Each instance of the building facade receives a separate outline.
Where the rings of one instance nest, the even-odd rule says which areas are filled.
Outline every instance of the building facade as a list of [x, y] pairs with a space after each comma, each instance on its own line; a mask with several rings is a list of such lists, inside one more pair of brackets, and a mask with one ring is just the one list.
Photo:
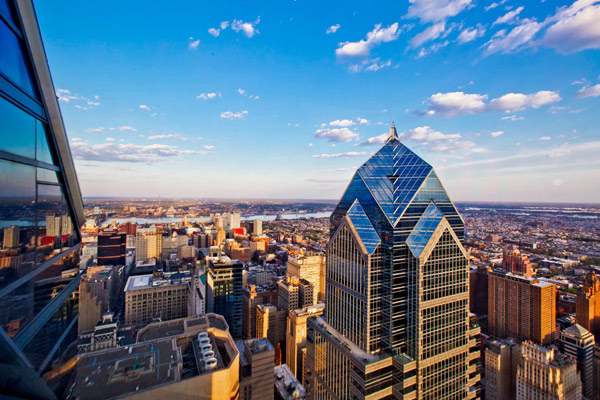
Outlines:
[[243, 263], [224, 257], [222, 258], [212, 258], [208, 260], [207, 273], [206, 297], [207, 299], [206, 308], [207, 312], [223, 315], [228, 323], [231, 334], [235, 340], [242, 338], [242, 287]]
[[594, 335], [596, 339], [600, 341], [600, 281], [594, 272], [589, 272], [585, 279], [584, 283], [579, 289], [576, 300], [576, 317], [577, 323]]
[[25, 397], [43, 397], [49, 390], [39, 378], [77, 337], [79, 266], [80, 227], [85, 221], [80, 190], [55, 90], [50, 73], [33, 5], [30, 0], [6, 0], [0, 7], [0, 36], [1, 40], [0, 77], [0, 234], [3, 246], [0, 252], [0, 368], [0, 376], [29, 376], [20, 383], [13, 380], [2, 380], [11, 387], [0, 387], [0, 393], [21, 394]]
[[327, 248], [326, 310], [323, 317], [309, 318], [308, 323], [305, 381], [309, 395], [315, 399], [343, 398], [348, 399], [378, 399], [394, 397], [408, 399], [467, 399], [476, 397], [479, 377], [471, 349], [474, 337], [469, 319], [469, 265], [466, 252], [463, 247], [464, 223], [445, 191], [431, 166], [402, 144], [393, 125], [388, 138], [382, 148], [358, 169], [331, 217], [331, 238]]
[[98, 265], [125, 265], [126, 245], [127, 234], [118, 232], [103, 232], [98, 235], [97, 261]]
[[308, 253], [309, 254], [290, 257], [287, 262], [287, 266], [286, 275], [289, 277], [295, 277], [305, 279], [313, 284], [314, 292], [314, 297], [312, 304], [324, 301], [325, 297], [325, 255]]
[[549, 399], [582, 400], [580, 375], [577, 369], [576, 362], [571, 358], [557, 352], [553, 348], [549, 349], [528, 341], [521, 344], [522, 356], [522, 362], [517, 371], [517, 382], [516, 399]]
[[305, 349], [307, 344], [306, 340], [307, 336], [307, 321], [309, 317], [318, 316], [322, 315], [325, 308], [323, 302], [317, 305], [301, 308], [303, 309], [294, 310], [290, 312], [287, 319], [286, 340], [286, 355], [285, 360], [290, 369], [300, 382], [303, 382], [304, 372], [303, 366]]
[[491, 340], [486, 343], [485, 354], [485, 400], [512, 400], [516, 399], [516, 383], [517, 369], [522, 359], [520, 346], [516, 343], [512, 341], [507, 341]]
[[240, 356], [240, 400], [272, 400], [274, 397], [274, 365], [275, 351], [269, 340], [265, 338], [255, 338], [236, 342]]
[[555, 299], [556, 287], [551, 283], [511, 273], [494, 271], [489, 274], [488, 303], [488, 328], [490, 335], [499, 338], [511, 338], [519, 340], [530, 340], [543, 345], [550, 345], [556, 338], [556, 303]]
[[596, 395], [597, 385], [594, 368], [594, 357], [595, 340], [593, 335], [579, 324], [575, 324], [562, 331], [559, 343], [559, 347], [562, 353], [572, 356], [577, 361], [577, 368], [580, 374], [582, 383], [582, 393], [585, 398], [590, 399], [594, 399]]
[[148, 260], [154, 258], [159, 258], [162, 254], [162, 229], [159, 227], [153, 226], [149, 228], [137, 228], [135, 245], [136, 251], [136, 262]]

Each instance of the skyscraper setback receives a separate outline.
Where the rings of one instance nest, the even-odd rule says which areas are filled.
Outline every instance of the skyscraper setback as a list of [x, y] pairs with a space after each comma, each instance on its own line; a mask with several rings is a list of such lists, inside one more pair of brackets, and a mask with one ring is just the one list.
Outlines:
[[315, 399], [338, 398], [374, 398], [466, 399], [475, 397], [479, 377], [476, 371], [478, 360], [469, 355], [471, 329], [479, 329], [469, 325], [468, 258], [463, 246], [464, 222], [446, 193], [432, 167], [401, 143], [393, 125], [383, 147], [358, 169], [331, 217], [331, 238], [327, 249], [326, 308], [324, 316], [308, 320], [308, 341], [304, 382]]

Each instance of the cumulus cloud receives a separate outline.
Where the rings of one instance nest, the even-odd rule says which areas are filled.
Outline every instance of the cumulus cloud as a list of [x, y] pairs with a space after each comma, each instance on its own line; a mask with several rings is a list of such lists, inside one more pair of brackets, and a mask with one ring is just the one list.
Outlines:
[[462, 44], [470, 42], [484, 35], [485, 33], [485, 28], [481, 27], [476, 27], [478, 28], [466, 28], [460, 32], [459, 37], [458, 35], [457, 41]]
[[368, 124], [369, 121], [364, 118], [358, 117], [355, 119], [340, 119], [332, 121], [327, 124], [323, 123], [321, 126], [323, 128], [327, 126], [347, 127], [357, 125], [361, 125]]
[[534, 20], [525, 19], [522, 23], [514, 28], [508, 33], [504, 29], [499, 31], [484, 45], [485, 49], [485, 54], [488, 55], [499, 52], [506, 54], [520, 50], [528, 45], [535, 35], [543, 28], [543, 24], [539, 23]]
[[212, 145], [204, 145], [203, 147], [208, 150], [210, 150], [214, 148], [216, 146]]
[[529, 107], [538, 108], [542, 106], [560, 101], [561, 98], [557, 91], [540, 91], [532, 94], [513, 93], [509, 93], [494, 99], [486, 103], [488, 96], [480, 94], [470, 94], [461, 92], [438, 93], [431, 96], [428, 100], [428, 109], [420, 114], [426, 116], [439, 115], [445, 117], [454, 117], [462, 115], [475, 114], [498, 110], [508, 112], [521, 110]]
[[497, 137], [502, 135], [505, 133], [502, 131], [494, 131], [496, 132], [492, 132], [491, 131], [490, 136], [495, 137]]
[[219, 92], [211, 92], [209, 93], [201, 93], [201, 94], [197, 96], [197, 99], [207, 100], [216, 98], [217, 97], [221, 97], [221, 93]]
[[418, 18], [423, 22], [439, 22], [451, 17], [455, 16], [467, 8], [471, 6], [472, 0], [409, 0], [410, 5], [406, 17], [411, 18]]
[[514, 10], [508, 12], [502, 16], [501, 16], [491, 25], [493, 26], [499, 24], [507, 24], [512, 22], [516, 19], [517, 19], [519, 14], [523, 11], [524, 7], [522, 6]]
[[410, 41], [413, 48], [416, 48], [420, 46], [424, 43], [428, 41], [436, 39], [444, 32], [445, 28], [445, 22], [443, 21], [436, 24], [430, 26], [420, 33], [413, 37]]
[[202, 137], [198, 137], [192, 138], [178, 134], [160, 134], [158, 135], [153, 135], [148, 137], [149, 140], [171, 139], [176, 139], [184, 141], [201, 140], [202, 140]]
[[195, 50], [198, 48], [200, 41], [200, 39], [193, 40], [195, 39], [192, 37], [190, 37], [189, 40], [189, 46], [188, 44], [189, 49], [194, 50]]
[[248, 111], [235, 112], [227, 111], [220, 114], [220, 118], [233, 120], [234, 119], [244, 119], [245, 117], [248, 113]]
[[331, 26], [326, 30], [326, 34], [330, 34], [334, 33], [340, 28], [340, 24], [336, 24]]
[[216, 38], [217, 37], [220, 35], [220, 29], [216, 28], [209, 28], [208, 31], [209, 34]]
[[134, 132], [138, 131], [137, 130], [137, 129], [131, 126], [126, 125], [118, 127], [119, 131]]
[[110, 142], [101, 144], [93, 145], [80, 141], [70, 143], [74, 159], [97, 161], [102, 162], [113, 162], [117, 161], [126, 162], [135, 162], [154, 163], [166, 158], [178, 157], [184, 155], [205, 155], [211, 153], [206, 151], [186, 150], [182, 150], [175, 146], [159, 144], [153, 144], [145, 146], [141, 145], [114, 143]]
[[579, 98], [596, 97], [600, 96], [600, 84], [598, 84], [588, 87], [587, 86], [578, 90], [575, 96], [575, 97]]
[[92, 99], [76, 94], [71, 93], [71, 91], [66, 89], [57, 89], [55, 93], [59, 101], [69, 104], [72, 102], [75, 103], [74, 107], [78, 109], [85, 110], [92, 109], [98, 106], [100, 106], [99, 97], [98, 95], [94, 95]]
[[229, 21], [222, 21], [219, 26], [221, 30], [222, 30], [226, 29], [229, 25]]
[[399, 27], [397, 22], [383, 29], [381, 24], [375, 25], [373, 30], [367, 33], [367, 38], [356, 42], [343, 42], [338, 44], [338, 48], [334, 51], [337, 57], [353, 57], [357, 56], [364, 57], [368, 56], [372, 48], [377, 46], [382, 43], [397, 40], [400, 33]]
[[106, 129], [103, 127], [98, 127], [96, 128], [89, 128], [85, 129], [85, 132], [88, 133], [99, 133], [104, 131]]
[[358, 134], [345, 127], [340, 128], [330, 128], [318, 129], [314, 134], [316, 138], [326, 139], [330, 142], [347, 142], [358, 139]]
[[383, 144], [390, 134], [386, 132], [387, 133], [383, 133], [380, 135], [369, 138], [359, 144], [362, 146], [380, 145]]
[[115, 141], [117, 139], [110, 137], [106, 137], [105, 140], [111, 142]]
[[344, 152], [346, 153], [325, 154], [321, 154], [313, 155], [314, 158], [336, 158], [353, 157], [357, 157], [366, 155], [366, 152]]
[[139, 108], [146, 111], [151, 111], [149, 107], [150, 106], [144, 105], [139, 105]]
[[231, 29], [236, 32], [242, 32], [246, 37], [251, 38], [256, 34], [261, 33], [255, 28], [260, 22], [260, 16], [253, 22], [246, 22], [242, 20], [233, 20], [231, 24]]
[[455, 134], [444, 134], [438, 131], [433, 130], [430, 126], [422, 126], [400, 133], [400, 138], [404, 140], [421, 141], [430, 142], [443, 140], [448, 141], [455, 140], [461, 138], [461, 135], [457, 133]]

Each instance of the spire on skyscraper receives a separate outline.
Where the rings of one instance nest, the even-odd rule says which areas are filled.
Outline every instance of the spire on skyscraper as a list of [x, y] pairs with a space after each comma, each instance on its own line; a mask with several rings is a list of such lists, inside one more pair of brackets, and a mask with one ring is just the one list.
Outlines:
[[389, 134], [387, 141], [400, 141], [400, 140], [397, 133], [394, 121], [392, 121], [392, 123], [390, 127]]

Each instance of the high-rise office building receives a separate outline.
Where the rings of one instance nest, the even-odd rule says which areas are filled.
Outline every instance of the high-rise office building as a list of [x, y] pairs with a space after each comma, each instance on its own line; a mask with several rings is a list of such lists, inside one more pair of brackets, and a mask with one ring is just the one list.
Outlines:
[[577, 368], [580, 373], [582, 384], [582, 395], [588, 399], [595, 399], [597, 383], [595, 380], [594, 365], [594, 354], [595, 340], [593, 335], [579, 324], [575, 324], [562, 331], [559, 343], [559, 347], [562, 353], [569, 355], [576, 359], [577, 364]]
[[79, 301], [78, 305], [79, 311], [78, 328], [78, 332], [90, 330], [101, 320], [102, 315], [109, 311], [113, 310], [121, 283], [118, 276], [123, 273], [122, 266], [120, 271], [116, 267], [110, 266], [101, 266], [87, 268], [85, 275], [81, 277], [79, 287]]
[[279, 310], [276, 306], [269, 304], [261, 304], [257, 306], [256, 316], [257, 320], [256, 325], [257, 337], [267, 338], [275, 348], [278, 348], [280, 352], [284, 345], [285, 341], [286, 323], [287, 311], [283, 310]]
[[[0, 376], [6, 377], [13, 376], [21, 379], [1, 379], [0, 392], [15, 397], [47, 397], [49, 391], [37, 374], [45, 372], [77, 336], [77, 290], [79, 282], [78, 251], [81, 238], [79, 228], [85, 221], [79, 185], [33, 6], [32, 0], [4, 0], [0, 6], [0, 235], [4, 240], [6, 228], [13, 248], [0, 251], [0, 316]], [[10, 226], [16, 223], [7, 221], [18, 221], [19, 241]]]
[[472, 268], [469, 273], [470, 285], [469, 294], [470, 292], [470, 311], [480, 316], [487, 315], [488, 311], [488, 275], [491, 270], [491, 268], [483, 266], [479, 266], [476, 268]]
[[247, 339], [256, 337], [256, 306], [260, 304], [277, 303], [277, 291], [271, 291], [259, 286], [251, 284], [246, 286], [243, 290], [242, 297], [243, 310], [242, 319], [242, 331], [243, 337]]
[[149, 228], [137, 228], [136, 233], [136, 262], [143, 261], [153, 258], [157, 258], [161, 257], [162, 251], [162, 229], [159, 227], [153, 226]]
[[286, 355], [285, 360], [290, 369], [301, 383], [303, 380], [303, 372], [304, 354], [306, 346], [307, 330], [307, 321], [309, 317], [318, 316], [322, 315], [325, 307], [323, 303], [291, 311], [290, 312], [287, 319], [286, 340]]
[[516, 342], [510, 341], [490, 340], [486, 342], [485, 355], [485, 396], [486, 400], [512, 400], [516, 399], [516, 382], [517, 370], [522, 358], [520, 346]]
[[581, 400], [581, 381], [576, 362], [571, 357], [567, 357], [551, 348], [546, 348], [528, 341], [521, 344], [522, 356], [522, 362], [517, 371], [517, 382], [516, 399], [548, 399]]
[[527, 256], [521, 253], [517, 246], [513, 246], [504, 250], [503, 255], [502, 267], [505, 271], [529, 277], [533, 276], [533, 268], [530, 261]]
[[294, 277], [288, 277], [288, 278], [279, 280], [277, 283], [278, 291], [278, 302], [277, 307], [282, 310], [288, 312], [299, 308], [299, 279]]
[[511, 338], [519, 340], [530, 340], [543, 345], [550, 345], [556, 338], [556, 304], [555, 297], [556, 289], [555, 285], [546, 281], [540, 281], [536, 279], [510, 273], [498, 271], [489, 272], [488, 309], [488, 330], [491, 335], [498, 338]]
[[358, 169], [331, 217], [331, 237], [326, 254], [326, 309], [323, 317], [308, 319], [307, 350], [304, 380], [313, 399], [344, 398], [372, 398], [467, 399], [477, 397], [478, 373], [472, 369], [471, 330], [479, 328], [470, 324], [468, 282], [469, 265], [467, 254], [463, 246], [464, 223], [442, 186], [432, 167], [401, 143], [393, 125], [383, 147]]
[[576, 322], [595, 336], [596, 340], [600, 341], [600, 281], [594, 272], [589, 272], [586, 277], [584, 283], [579, 289], [576, 300]]
[[264, 338], [254, 338], [236, 342], [240, 356], [240, 365], [239, 369], [240, 375], [240, 400], [272, 400], [274, 396], [274, 364], [275, 352], [274, 348], [268, 339]]
[[263, 235], [262, 220], [257, 219], [253, 221], [252, 228], [252, 234], [258, 236]]
[[12, 248], [19, 247], [20, 241], [20, 228], [17, 226], [8, 226], [3, 229], [4, 233], [3, 242], [3, 248], [8, 249]]
[[127, 234], [118, 232], [103, 232], [98, 235], [97, 260], [98, 265], [125, 265], [126, 247], [126, 242]]
[[231, 260], [225, 256], [219, 258], [209, 258], [207, 267], [206, 304], [206, 311], [218, 314], [223, 315], [227, 321], [231, 334], [234, 339], [242, 339], [242, 278], [243, 264], [236, 260]]
[[312, 304], [324, 301], [325, 297], [325, 255], [309, 253], [305, 255], [291, 256], [290, 257], [287, 262], [287, 266], [286, 275], [289, 277], [295, 277], [307, 280], [313, 284], [314, 292], [314, 298]]

